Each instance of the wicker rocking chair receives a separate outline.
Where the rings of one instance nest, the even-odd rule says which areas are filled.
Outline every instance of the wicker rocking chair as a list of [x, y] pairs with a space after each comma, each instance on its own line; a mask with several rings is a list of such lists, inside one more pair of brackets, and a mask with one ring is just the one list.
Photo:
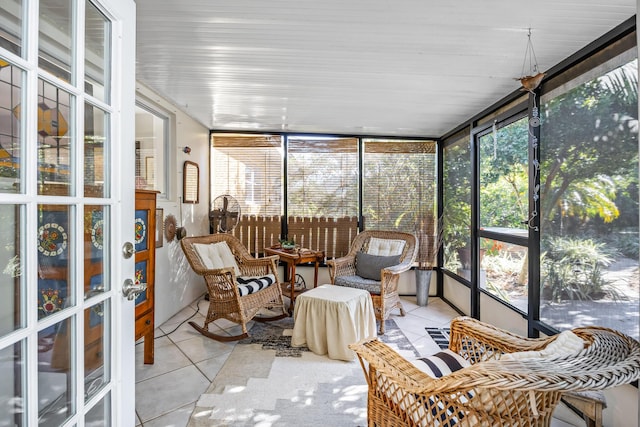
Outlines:
[[[271, 321], [281, 319], [287, 316], [277, 273], [276, 263], [278, 259], [278, 255], [259, 258], [252, 257], [247, 250], [235, 236], [222, 233], [203, 236], [183, 238], [180, 242], [187, 259], [194, 272], [204, 277], [207, 287], [209, 298], [208, 312], [202, 327], [194, 322], [188, 323], [204, 335], [219, 341], [232, 341], [248, 337], [247, 323], [253, 319], [257, 321]], [[235, 267], [228, 264], [234, 264], [233, 259], [221, 268], [211, 268], [201, 249], [224, 241], [235, 259]], [[234, 336], [224, 336], [212, 333], [208, 328], [209, 323], [222, 318], [241, 325], [242, 334]], [[263, 308], [281, 310], [283, 314], [278, 314], [272, 317], [256, 317]], [[250, 278], [260, 278], [252, 283]], [[242, 284], [237, 281], [240, 277]], [[250, 280], [241, 280], [246, 277]]]
[[376, 339], [349, 345], [357, 353], [368, 383], [368, 426], [549, 426], [553, 412], [564, 392], [599, 390], [630, 383], [640, 378], [640, 343], [618, 331], [597, 327], [583, 327], [572, 331], [588, 344], [577, 355], [519, 359], [515, 360], [499, 360], [500, 354], [527, 351], [539, 351], [556, 338], [527, 339], [467, 317], [460, 317], [452, 320], [450, 349], [467, 359], [471, 365], [438, 379], [428, 376], [385, 344]]
[[[373, 302], [376, 318], [379, 322], [379, 334], [385, 334], [385, 320], [389, 318], [391, 312], [396, 308], [400, 310], [400, 314], [404, 317], [405, 313], [398, 292], [398, 282], [401, 274], [411, 268], [416, 258], [418, 249], [417, 239], [413, 234], [394, 231], [385, 231], [365, 230], [358, 234], [354, 239], [346, 256], [327, 261], [332, 285], [353, 287], [369, 291]], [[398, 264], [384, 268], [380, 270], [380, 280], [374, 280], [361, 277], [357, 275], [356, 259], [359, 252], [367, 252], [371, 241], [374, 237], [380, 241], [404, 241]]]

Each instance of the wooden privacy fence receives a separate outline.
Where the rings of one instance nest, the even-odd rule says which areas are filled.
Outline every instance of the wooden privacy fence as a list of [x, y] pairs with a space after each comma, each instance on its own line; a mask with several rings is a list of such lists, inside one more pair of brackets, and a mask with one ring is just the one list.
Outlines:
[[[287, 236], [289, 240], [293, 240], [302, 247], [317, 250], [324, 251], [326, 258], [332, 258], [339, 257], [347, 254], [351, 242], [358, 232], [358, 217], [350, 217], [330, 218], [324, 217], [289, 217], [287, 222], [288, 232]], [[238, 225], [234, 229], [232, 234], [237, 237], [254, 256], [262, 255], [264, 247], [269, 247], [278, 243], [281, 231], [281, 216], [274, 216], [242, 215]]]

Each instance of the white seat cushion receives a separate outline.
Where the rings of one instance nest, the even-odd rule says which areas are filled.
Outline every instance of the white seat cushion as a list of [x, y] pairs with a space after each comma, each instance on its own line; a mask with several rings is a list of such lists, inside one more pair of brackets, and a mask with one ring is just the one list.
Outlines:
[[241, 274], [234, 256], [227, 243], [225, 241], [211, 244], [206, 244], [194, 243], [194, 247], [200, 258], [207, 269], [222, 269], [220, 268], [230, 267], [234, 269], [236, 276]]
[[405, 246], [406, 242], [401, 239], [382, 239], [373, 237], [369, 239], [367, 254], [373, 255], [384, 256], [401, 255]]
[[502, 354], [499, 360], [515, 360], [546, 357], [552, 358], [555, 357], [561, 357], [579, 353], [584, 349], [585, 343], [581, 338], [571, 331], [567, 330], [558, 334], [555, 339], [551, 342], [543, 349], [539, 351], [527, 351]]

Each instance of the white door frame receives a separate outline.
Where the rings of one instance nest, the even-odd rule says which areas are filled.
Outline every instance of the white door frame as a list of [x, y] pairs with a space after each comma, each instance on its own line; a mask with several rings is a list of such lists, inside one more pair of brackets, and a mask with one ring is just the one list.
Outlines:
[[113, 28], [114, 54], [112, 71], [114, 118], [112, 122], [113, 150], [114, 168], [112, 193], [115, 198], [113, 243], [111, 258], [114, 268], [113, 292], [117, 294], [113, 299], [114, 311], [114, 318], [111, 338], [113, 343], [112, 361], [114, 385], [112, 396], [112, 413], [114, 426], [132, 426], [136, 425], [135, 404], [135, 346], [134, 315], [135, 303], [123, 297], [121, 290], [125, 279], [133, 279], [135, 256], [125, 260], [121, 251], [126, 242], [134, 242], [135, 180], [135, 73], [136, 7], [133, 0], [104, 0], [105, 6], [112, 10], [115, 18]]
[[[68, 219], [71, 230], [69, 244], [76, 248], [68, 254], [77, 258], [70, 266], [76, 266], [69, 276], [76, 286], [68, 289], [73, 304], [47, 318], [38, 319], [38, 244], [38, 204], [57, 204], [81, 207], [95, 200], [83, 196], [83, 175], [72, 178], [78, 193], [72, 197], [38, 196], [37, 125], [38, 82], [40, 77], [53, 82], [74, 96], [73, 106], [79, 118], [70, 124], [75, 136], [75, 154], [82, 153], [84, 97], [84, 19], [77, 20], [75, 29], [78, 64], [72, 66], [79, 82], [74, 86], [40, 73], [38, 67], [38, 41], [39, 5], [37, 0], [21, 0], [22, 50], [20, 56], [5, 50], [0, 50], [4, 61], [23, 70], [21, 120], [20, 193], [0, 193], [0, 203], [19, 206], [20, 246], [16, 249], [20, 256], [20, 300], [13, 310], [20, 310], [21, 319], [16, 329], [0, 334], [0, 350], [11, 352], [15, 344], [21, 344], [21, 357], [26, 357], [25, 363], [4, 360], [6, 367], [20, 366], [19, 384], [20, 396], [14, 396], [13, 404], [3, 399], [13, 397], [0, 394], [0, 403], [25, 412], [21, 420], [26, 426], [38, 425], [39, 398], [38, 361], [38, 331], [66, 318], [76, 319], [75, 340], [71, 340], [71, 348], [75, 349], [75, 360], [71, 355], [71, 368], [77, 371], [75, 378], [66, 388], [75, 409], [63, 426], [85, 426], [85, 413], [106, 395], [110, 395], [109, 418], [112, 426], [132, 426], [136, 425], [135, 406], [135, 374], [134, 301], [127, 300], [122, 294], [122, 285], [125, 279], [134, 277], [134, 257], [125, 260], [122, 250], [124, 243], [134, 241], [134, 194], [135, 172], [134, 156], [135, 126], [135, 52], [136, 8], [134, 0], [91, 0], [111, 21], [111, 59], [106, 64], [110, 69], [111, 100], [106, 108], [110, 118], [105, 151], [109, 160], [105, 165], [109, 196], [97, 202], [108, 210], [105, 234], [109, 239], [103, 267], [105, 276], [109, 279], [110, 288], [98, 297], [111, 310], [104, 328], [106, 343], [104, 350], [104, 362], [110, 374], [108, 380], [87, 403], [84, 396], [84, 369], [83, 323], [85, 307], [92, 305], [95, 298], [84, 305], [83, 269], [83, 211], [70, 209]], [[85, 0], [72, 0], [78, 16], [84, 17]], [[20, 9], [18, 4], [10, 0], [1, 7]], [[3, 405], [0, 409], [0, 419], [7, 420], [7, 414]], [[79, 154], [74, 161], [80, 166], [85, 160]]]

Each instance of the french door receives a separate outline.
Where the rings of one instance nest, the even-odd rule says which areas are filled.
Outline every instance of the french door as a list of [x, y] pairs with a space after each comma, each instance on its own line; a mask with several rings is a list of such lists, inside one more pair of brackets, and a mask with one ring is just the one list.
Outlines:
[[0, 426], [134, 426], [134, 301], [123, 297], [122, 284], [134, 274], [134, 258], [123, 248], [134, 236], [134, 122], [135, 5], [133, 0], [2, 0], [0, 14]]

